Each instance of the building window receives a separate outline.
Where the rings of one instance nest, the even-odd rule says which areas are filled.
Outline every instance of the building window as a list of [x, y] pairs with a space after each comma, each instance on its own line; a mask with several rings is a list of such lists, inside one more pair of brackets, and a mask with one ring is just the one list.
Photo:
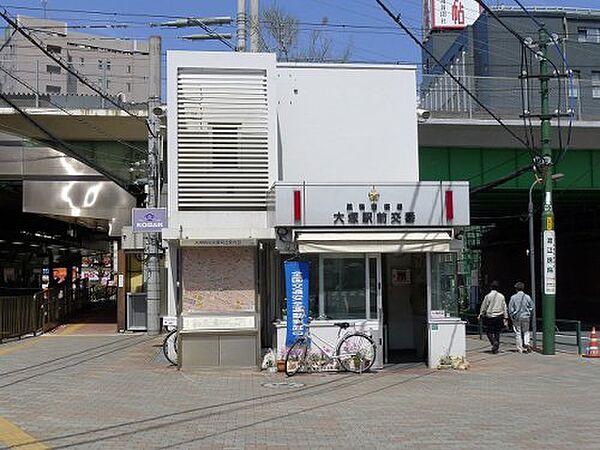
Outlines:
[[80, 60], [80, 65], [83, 66], [84, 66], [85, 61], [83, 57], [81, 57]]
[[110, 80], [106, 80], [106, 89], [109, 89], [110, 85]]
[[323, 256], [321, 262], [319, 272], [321, 291], [323, 302], [324, 311], [320, 311], [322, 316], [332, 319], [366, 319], [366, 282], [365, 278], [366, 264], [364, 256]]
[[51, 94], [60, 94], [61, 92], [61, 87], [59, 86], [47, 85], [46, 88], [46, 93]]
[[592, 71], [592, 97], [596, 99], [600, 99], [600, 71]]
[[126, 83], [127, 92], [130, 93], [132, 89], [131, 83], [127, 82], [129, 83]]
[[456, 266], [456, 253], [431, 253], [431, 310], [443, 312], [444, 317], [458, 317], [458, 301], [457, 303], [458, 293], [455, 274]]
[[[377, 282], [376, 259], [373, 268], [371, 258], [367, 258], [362, 254], [325, 254], [321, 255], [307, 254], [302, 258], [309, 263], [309, 315], [316, 319], [326, 319], [339, 320], [377, 318]], [[370, 307], [367, 307], [367, 269], [369, 269], [369, 287], [371, 291], [370, 302]], [[281, 286], [285, 286], [284, 266], [282, 261], [280, 268]], [[281, 316], [285, 321], [287, 305], [285, 301], [281, 304]]]
[[46, 68], [46, 72], [50, 74], [60, 74], [61, 72], [61, 68], [60, 66], [52, 65], [47, 65]]
[[573, 82], [569, 84], [569, 97], [572, 98], [579, 98], [579, 89], [580, 71], [573, 70]]
[[578, 30], [578, 42], [583, 42], [600, 43], [600, 28], [584, 28], [580, 27]]
[[109, 70], [110, 72], [111, 68], [111, 61], [107, 60], [106, 63], [106, 70]]
[[104, 60], [100, 59], [98, 61], [98, 69], [101, 70], [103, 69], [103, 61]]
[[127, 73], [130, 74], [132, 73], [132, 65], [127, 65]]
[[47, 45], [47, 48], [48, 52], [53, 53], [60, 54], [62, 50], [62, 47], [55, 45]]

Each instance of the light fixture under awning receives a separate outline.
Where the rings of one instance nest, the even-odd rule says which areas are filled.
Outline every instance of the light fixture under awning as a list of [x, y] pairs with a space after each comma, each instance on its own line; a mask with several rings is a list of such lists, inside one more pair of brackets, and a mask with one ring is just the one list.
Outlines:
[[357, 253], [434, 252], [451, 252], [450, 246], [452, 239], [451, 231], [423, 231], [375, 232], [368, 233], [364, 232], [299, 232], [297, 238], [299, 253]]

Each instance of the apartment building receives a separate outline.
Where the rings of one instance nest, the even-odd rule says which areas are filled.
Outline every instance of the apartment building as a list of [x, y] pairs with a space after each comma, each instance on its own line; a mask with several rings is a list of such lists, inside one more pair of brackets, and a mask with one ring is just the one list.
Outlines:
[[[17, 23], [30, 32], [33, 37], [44, 45], [48, 51], [54, 54], [97, 86], [101, 87], [110, 94], [126, 102], [140, 102], [148, 99], [149, 44], [147, 40], [125, 39], [88, 34], [72, 31], [66, 22], [22, 16], [17, 16]], [[0, 53], [0, 63], [11, 75], [4, 72], [0, 73], [0, 87], [4, 93], [21, 94], [80, 95], [91, 95], [93, 91], [51, 59], [19, 33], [15, 33], [11, 27], [7, 27]]]

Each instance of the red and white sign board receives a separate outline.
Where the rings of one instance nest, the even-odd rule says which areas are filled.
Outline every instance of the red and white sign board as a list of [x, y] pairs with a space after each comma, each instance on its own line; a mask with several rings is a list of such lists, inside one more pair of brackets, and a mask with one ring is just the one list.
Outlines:
[[429, 25], [426, 21], [426, 28], [433, 29], [461, 29], [473, 24], [481, 14], [481, 8], [477, 1], [473, 0], [426, 0], [428, 7], [424, 9], [424, 13], [430, 17]]

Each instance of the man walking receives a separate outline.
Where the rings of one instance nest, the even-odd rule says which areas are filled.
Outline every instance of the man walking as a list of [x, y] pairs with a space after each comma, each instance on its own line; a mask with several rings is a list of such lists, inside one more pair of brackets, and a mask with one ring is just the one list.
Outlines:
[[486, 333], [492, 347], [492, 353], [498, 353], [500, 344], [500, 333], [502, 329], [507, 323], [508, 316], [505, 298], [503, 294], [499, 293], [497, 289], [499, 285], [497, 281], [493, 281], [490, 285], [490, 291], [485, 297], [481, 306], [479, 317], [483, 322], [486, 327]]
[[530, 346], [530, 318], [534, 306], [531, 297], [524, 293], [524, 284], [518, 281], [515, 285], [516, 293], [511, 298], [509, 304], [509, 311], [516, 337], [516, 344], [517, 350], [521, 353], [531, 351]]

